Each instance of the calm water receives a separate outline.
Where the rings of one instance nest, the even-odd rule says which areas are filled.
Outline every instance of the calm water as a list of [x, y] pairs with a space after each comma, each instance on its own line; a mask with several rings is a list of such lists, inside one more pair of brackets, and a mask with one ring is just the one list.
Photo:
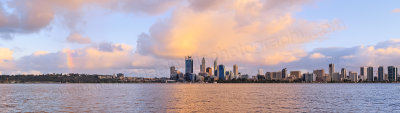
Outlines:
[[400, 112], [400, 84], [0, 84], [0, 111], [3, 112]]

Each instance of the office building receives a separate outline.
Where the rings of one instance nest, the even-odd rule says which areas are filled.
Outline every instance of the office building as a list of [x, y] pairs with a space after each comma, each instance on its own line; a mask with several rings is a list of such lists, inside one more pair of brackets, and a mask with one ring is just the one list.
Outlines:
[[388, 66], [388, 80], [391, 82], [395, 82], [397, 79], [398, 70], [397, 67], [392, 66]]
[[226, 69], [225, 71], [225, 66], [221, 64], [221, 65], [218, 66], [218, 70], [219, 74], [218, 72], [219, 77], [219, 81], [220, 80], [224, 81], [225, 79], [225, 75]]
[[202, 60], [202, 64], [200, 66], [200, 71], [201, 73], [205, 73], [206, 71], [205, 58], [203, 56]]
[[384, 79], [384, 67], [383, 66], [379, 66], [378, 69], [378, 77], [377, 81], [383, 81]]
[[373, 71], [373, 67], [368, 67], [367, 70], [367, 81], [374, 81]]
[[283, 68], [285, 69], [282, 69], [282, 78], [286, 78], [287, 72], [287, 68]]
[[233, 66], [233, 74], [235, 78], [239, 78], [238, 65], [236, 64], [234, 65]]
[[341, 71], [341, 80], [345, 80], [347, 77], [347, 73], [345, 68], [342, 68]]
[[349, 71], [349, 77], [350, 81], [354, 82], [358, 82], [358, 73], [356, 72]]
[[191, 56], [187, 56], [186, 58], [185, 56], [185, 74], [192, 74], [193, 72], [193, 60]]
[[263, 75], [263, 69], [259, 69], [258, 72], [257, 76], [258, 75]]
[[360, 67], [360, 80], [361, 78], [364, 82], [367, 78], [367, 67]]
[[211, 67], [207, 67], [206, 70], [206, 74], [207, 72], [208, 76], [212, 76], [213, 71]]
[[218, 70], [217, 57], [214, 62], [214, 76], [216, 76], [216, 78], [219, 78], [218, 74]]
[[335, 66], [332, 62], [330, 65], [329, 63], [329, 76], [331, 76], [332, 78], [334, 71], [335, 73]]
[[316, 75], [315, 77], [313, 73], [307, 73], [309, 72], [303, 74], [304, 78], [304, 81], [310, 83], [316, 81]]
[[341, 80], [341, 76], [338, 72], [334, 72], [333, 74], [332, 72], [332, 81], [335, 82], [340, 82]]
[[302, 76], [301, 71], [290, 71], [290, 77], [298, 79], [303, 77], [301, 77], [301, 74]]

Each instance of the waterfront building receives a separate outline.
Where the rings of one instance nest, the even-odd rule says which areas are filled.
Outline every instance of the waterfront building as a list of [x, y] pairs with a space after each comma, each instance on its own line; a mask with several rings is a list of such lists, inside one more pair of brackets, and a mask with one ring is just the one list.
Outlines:
[[238, 65], [236, 64], [234, 65], [233, 66], [233, 72], [234, 78], [239, 78]]
[[340, 82], [341, 80], [341, 76], [338, 72], [334, 72], [333, 74], [332, 72], [332, 81], [335, 82]]
[[334, 72], [335, 72], [335, 66], [332, 62], [330, 65], [329, 63], [329, 76], [332, 77]]
[[185, 56], [185, 74], [192, 74], [193, 72], [193, 60], [191, 56], [187, 56], [186, 58]]
[[368, 67], [367, 70], [367, 81], [374, 81], [373, 71], [373, 67]]
[[341, 71], [341, 80], [345, 80], [347, 77], [347, 73], [345, 68], [342, 68]]
[[358, 82], [358, 73], [356, 72], [349, 71], [349, 79], [353, 82]]
[[207, 72], [208, 76], [212, 76], [213, 71], [211, 67], [207, 67], [206, 70], [206, 74]]
[[293, 79], [297, 79], [301, 78], [301, 71], [290, 71], [290, 77], [295, 78]]
[[200, 71], [201, 73], [205, 73], [206, 71], [205, 58], [203, 56], [202, 60], [202, 64], [200, 66]]
[[378, 79], [376, 80], [380, 81], [383, 81], [384, 79], [384, 67], [383, 66], [379, 66], [378, 69]]
[[219, 74], [218, 73], [219, 77], [219, 81], [220, 80], [224, 81], [225, 79], [225, 75], [226, 69], [225, 71], [225, 66], [221, 64], [221, 65], [218, 66], [218, 70]]
[[286, 78], [287, 72], [287, 68], [283, 68], [285, 69], [282, 69], [282, 78]]
[[263, 75], [263, 69], [259, 69], [258, 72], [257, 76], [258, 75]]
[[216, 78], [219, 78], [218, 73], [218, 68], [217, 59], [219, 58], [216, 58], [214, 62], [214, 76], [216, 76]]
[[397, 79], [398, 70], [397, 67], [392, 66], [388, 66], [388, 80], [391, 82], [395, 82]]
[[304, 77], [304, 81], [310, 83], [316, 81], [316, 75], [315, 77], [313, 73], [306, 72], [308, 73], [304, 73], [303, 75]]
[[361, 78], [364, 82], [367, 78], [367, 67], [363, 66], [365, 67], [360, 67], [360, 80]]
[[321, 82], [326, 82], [328, 79], [330, 82], [330, 77], [325, 75], [325, 73], [324, 69], [320, 69], [318, 70], [314, 70], [313, 73], [316, 77], [316, 81]]

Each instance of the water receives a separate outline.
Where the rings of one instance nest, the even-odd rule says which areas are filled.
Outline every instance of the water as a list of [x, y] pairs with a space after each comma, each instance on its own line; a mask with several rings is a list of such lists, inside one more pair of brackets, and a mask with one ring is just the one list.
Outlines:
[[0, 111], [3, 112], [400, 112], [400, 84], [0, 84]]

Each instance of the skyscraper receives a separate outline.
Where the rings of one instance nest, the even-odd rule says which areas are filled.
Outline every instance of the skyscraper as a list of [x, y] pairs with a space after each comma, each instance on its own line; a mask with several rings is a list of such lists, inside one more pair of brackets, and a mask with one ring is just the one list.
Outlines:
[[213, 71], [211, 67], [207, 67], [206, 72], [208, 75], [208, 76], [212, 76]]
[[201, 73], [205, 73], [206, 71], [205, 58], [203, 56], [202, 60], [202, 64], [200, 66], [200, 71]]
[[397, 77], [398, 71], [397, 67], [392, 66], [388, 66], [388, 80], [391, 82], [393, 82], [397, 80]]
[[192, 74], [193, 72], [193, 60], [191, 56], [187, 56], [186, 58], [185, 56], [185, 74]]
[[285, 69], [282, 69], [282, 78], [286, 78], [287, 72], [287, 68], [283, 68]]
[[258, 72], [257, 76], [258, 75], [263, 75], [263, 69], [259, 69]]
[[349, 79], [353, 82], [358, 82], [358, 77], [357, 72], [355, 72], [349, 71]]
[[238, 65], [236, 64], [234, 65], [233, 66], [233, 73], [236, 79], [237, 78], [238, 78], [239, 75], [238, 70]]
[[329, 76], [331, 76], [332, 78], [334, 71], [335, 73], [335, 66], [332, 62], [330, 65], [329, 63]]
[[345, 68], [342, 68], [341, 71], [341, 79], [343, 80], [347, 78], [347, 73]]
[[359, 79], [366, 80], [367, 78], [367, 67], [363, 66], [365, 67], [360, 67], [360, 74], [361, 78]]
[[218, 68], [217, 59], [219, 58], [216, 58], [214, 62], [214, 76], [218, 77]]
[[373, 67], [368, 67], [367, 70], [367, 81], [374, 81], [373, 71]]
[[384, 67], [383, 66], [379, 66], [378, 69], [378, 81], [383, 81], [384, 77]]
[[225, 66], [221, 64], [221, 65], [218, 66], [218, 70], [219, 74], [218, 73], [219, 77], [219, 80], [225, 80]]

